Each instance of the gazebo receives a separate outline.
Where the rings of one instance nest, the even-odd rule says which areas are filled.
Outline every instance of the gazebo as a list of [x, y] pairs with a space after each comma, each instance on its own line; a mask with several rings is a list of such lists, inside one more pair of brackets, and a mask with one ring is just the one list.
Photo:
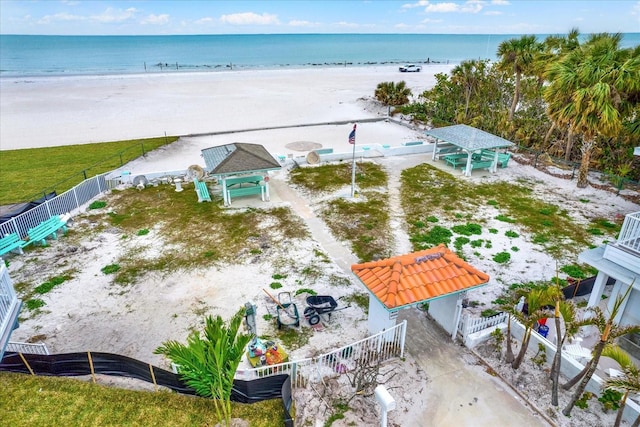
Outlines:
[[201, 150], [205, 163], [207, 172], [218, 179], [221, 183], [225, 206], [230, 206], [232, 197], [237, 197], [255, 194], [260, 194], [263, 201], [269, 201], [269, 171], [277, 170], [281, 168], [280, 164], [262, 145], [237, 142]]
[[466, 153], [466, 165], [464, 172], [466, 176], [471, 176], [472, 166], [472, 156], [474, 152], [485, 150], [493, 150], [493, 160], [489, 168], [490, 172], [496, 172], [498, 163], [498, 153], [497, 149], [501, 148], [512, 147], [514, 143], [495, 135], [467, 125], [461, 124], [451, 126], [432, 129], [425, 132], [428, 135], [436, 139], [433, 154], [433, 160], [436, 160], [436, 156], [444, 150], [438, 150], [439, 142], [454, 146], [458, 149]]
[[463, 296], [466, 291], [484, 286], [489, 280], [489, 276], [468, 264], [442, 244], [434, 248], [380, 260], [352, 265], [351, 269], [369, 292], [368, 330], [373, 333], [392, 327], [395, 323], [399, 310], [409, 307], [429, 303], [428, 313], [455, 339], [461, 314]]

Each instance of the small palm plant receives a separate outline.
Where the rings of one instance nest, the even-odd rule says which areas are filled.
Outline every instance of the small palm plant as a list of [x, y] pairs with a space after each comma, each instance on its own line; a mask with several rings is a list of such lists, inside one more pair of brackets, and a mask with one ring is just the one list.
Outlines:
[[219, 421], [229, 427], [231, 420], [231, 394], [234, 376], [246, 347], [251, 339], [250, 335], [238, 333], [244, 314], [244, 307], [230, 319], [227, 325], [219, 315], [214, 319], [211, 315], [205, 318], [204, 337], [197, 331], [193, 331], [187, 339], [186, 345], [173, 340], [164, 343], [153, 352], [164, 355], [177, 365], [179, 373], [187, 385], [194, 389], [199, 396], [213, 398], [215, 409]]
[[[640, 393], [640, 370], [633, 362], [631, 358], [626, 352], [616, 345], [608, 345], [603, 351], [603, 355], [611, 358], [618, 362], [622, 369], [622, 375], [606, 379], [603, 389], [611, 389], [623, 393], [618, 410], [615, 422], [614, 427], [620, 426], [627, 399], [630, 393]], [[638, 416], [631, 427], [638, 427], [640, 424], [640, 416]]]
[[551, 317], [548, 310], [544, 307], [551, 302], [548, 288], [544, 288], [534, 287], [525, 295], [528, 306], [528, 313], [514, 312], [515, 317], [524, 325], [525, 329], [519, 352], [512, 364], [512, 369], [517, 370], [520, 366], [526, 353], [534, 326], [541, 318]]

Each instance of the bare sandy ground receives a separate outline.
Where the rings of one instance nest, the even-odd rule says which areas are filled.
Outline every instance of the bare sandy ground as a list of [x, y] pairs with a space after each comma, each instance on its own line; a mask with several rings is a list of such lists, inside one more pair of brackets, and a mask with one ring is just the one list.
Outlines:
[[[0, 80], [0, 148], [7, 149], [82, 143], [172, 134], [189, 134], [336, 121], [355, 121], [380, 116], [363, 98], [371, 96], [378, 82], [405, 79], [416, 95], [434, 82], [432, 73], [399, 74], [393, 66], [361, 69], [239, 72], [164, 76], [152, 75], [14, 80]], [[147, 275], [125, 292], [99, 271], [124, 251], [162, 247], [161, 238], [154, 231], [137, 239], [123, 239], [117, 229], [108, 228], [86, 240], [61, 239], [46, 250], [10, 258], [10, 273], [15, 280], [39, 283], [72, 265], [79, 271], [74, 278], [45, 295], [45, 311], [23, 322], [12, 338], [19, 341], [41, 335], [53, 352], [107, 351], [131, 356], [166, 367], [167, 362], [151, 352], [166, 339], [184, 340], [190, 329], [199, 326], [204, 312], [228, 317], [247, 300], [258, 304], [258, 331], [274, 327], [261, 317], [273, 306], [262, 290], [274, 279], [273, 259], [292, 259], [302, 266], [312, 263], [317, 249], [329, 254], [332, 262], [324, 266], [326, 272], [312, 284], [317, 291], [338, 297], [359, 290], [348, 268], [356, 260], [346, 247], [332, 239], [325, 225], [317, 217], [318, 201], [290, 187], [286, 169], [273, 175], [271, 202], [247, 199], [234, 204], [236, 208], [288, 206], [308, 224], [314, 238], [264, 257], [249, 258], [238, 265], [203, 268], [197, 271]], [[400, 407], [389, 415], [392, 425], [430, 425], [434, 419], [458, 425], [500, 425], [494, 418], [481, 419], [493, 412], [519, 424], [545, 425], [543, 420], [518, 403], [508, 389], [484, 377], [484, 368], [476, 366], [473, 356], [464, 353], [460, 362], [481, 398], [495, 391], [496, 401], [474, 401], [464, 377], [445, 363], [439, 371], [414, 353], [396, 367], [400, 375], [391, 384]], [[186, 138], [126, 166], [134, 173], [181, 169], [201, 162], [200, 149], [234, 141], [264, 144], [271, 153], [301, 155], [306, 153], [287, 148], [300, 141], [314, 142], [346, 152], [349, 125], [328, 125]], [[548, 279], [555, 274], [555, 260], [537, 249], [524, 232], [516, 239], [504, 237], [505, 224], [495, 220], [486, 225], [501, 230], [492, 239], [491, 253], [469, 254], [469, 262], [492, 277], [488, 286], [469, 296], [471, 300], [488, 303], [498, 295], [502, 286], [515, 281]], [[575, 220], [586, 223], [593, 217], [609, 218], [639, 210], [639, 206], [594, 187], [577, 191], [575, 183], [551, 177], [516, 162], [494, 175], [479, 170], [469, 179], [479, 181], [524, 179], [535, 184], [536, 192], [548, 202], [565, 206]], [[336, 314], [340, 321], [326, 322], [322, 331], [312, 334], [308, 346], [292, 352], [292, 358], [308, 357], [354, 341], [366, 335], [366, 317], [361, 309], [354, 307]], [[421, 132], [386, 121], [358, 126], [358, 144], [399, 144], [422, 137]], [[402, 169], [431, 159], [428, 154], [373, 159], [384, 166], [391, 178], [390, 200], [397, 200], [399, 174]], [[316, 394], [302, 396], [300, 411], [319, 424], [329, 415]], [[371, 425], [378, 422], [375, 405], [364, 400], [343, 424]], [[410, 249], [398, 204], [393, 204], [391, 214], [397, 252], [402, 254]], [[491, 255], [518, 245], [520, 251], [505, 268], [491, 262]], [[303, 276], [294, 272], [283, 281], [283, 290], [295, 290]], [[88, 212], [75, 219], [77, 226], [90, 227], [99, 212]], [[556, 420], [562, 426], [594, 425], [594, 419]], [[490, 218], [490, 212], [478, 212], [478, 218]], [[425, 71], [447, 71], [443, 66], [430, 68]], [[413, 310], [409, 315], [415, 319], [424, 314]], [[333, 196], [341, 197], [348, 191], [346, 187]], [[589, 199], [588, 210], [579, 199]], [[336, 287], [336, 277], [345, 285]]]

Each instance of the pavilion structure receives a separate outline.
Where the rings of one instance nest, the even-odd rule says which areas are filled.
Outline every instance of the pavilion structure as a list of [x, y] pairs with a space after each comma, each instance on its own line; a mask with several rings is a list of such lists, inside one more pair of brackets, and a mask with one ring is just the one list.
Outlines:
[[470, 177], [473, 167], [472, 163], [474, 154], [478, 154], [491, 149], [493, 161], [489, 168], [489, 172], [497, 172], [499, 149], [513, 147], [515, 144], [503, 138], [467, 125], [461, 124], [433, 129], [424, 132], [436, 140], [433, 152], [433, 160], [436, 160], [437, 156], [441, 154], [453, 151], [460, 151], [466, 155], [466, 166], [464, 169], [464, 174]]

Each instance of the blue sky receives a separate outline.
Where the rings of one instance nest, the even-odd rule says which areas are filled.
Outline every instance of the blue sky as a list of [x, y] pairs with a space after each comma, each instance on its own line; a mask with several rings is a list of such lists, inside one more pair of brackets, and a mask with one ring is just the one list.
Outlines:
[[549, 34], [565, 33], [575, 26], [583, 33], [602, 32], [640, 32], [640, 0], [571, 1], [555, 0], [509, 0], [427, 1], [345, 0], [289, 1], [149, 0], [128, 1], [124, 0], [0, 0], [0, 34], [99, 35], [227, 34], [322, 33], [372, 33]]

